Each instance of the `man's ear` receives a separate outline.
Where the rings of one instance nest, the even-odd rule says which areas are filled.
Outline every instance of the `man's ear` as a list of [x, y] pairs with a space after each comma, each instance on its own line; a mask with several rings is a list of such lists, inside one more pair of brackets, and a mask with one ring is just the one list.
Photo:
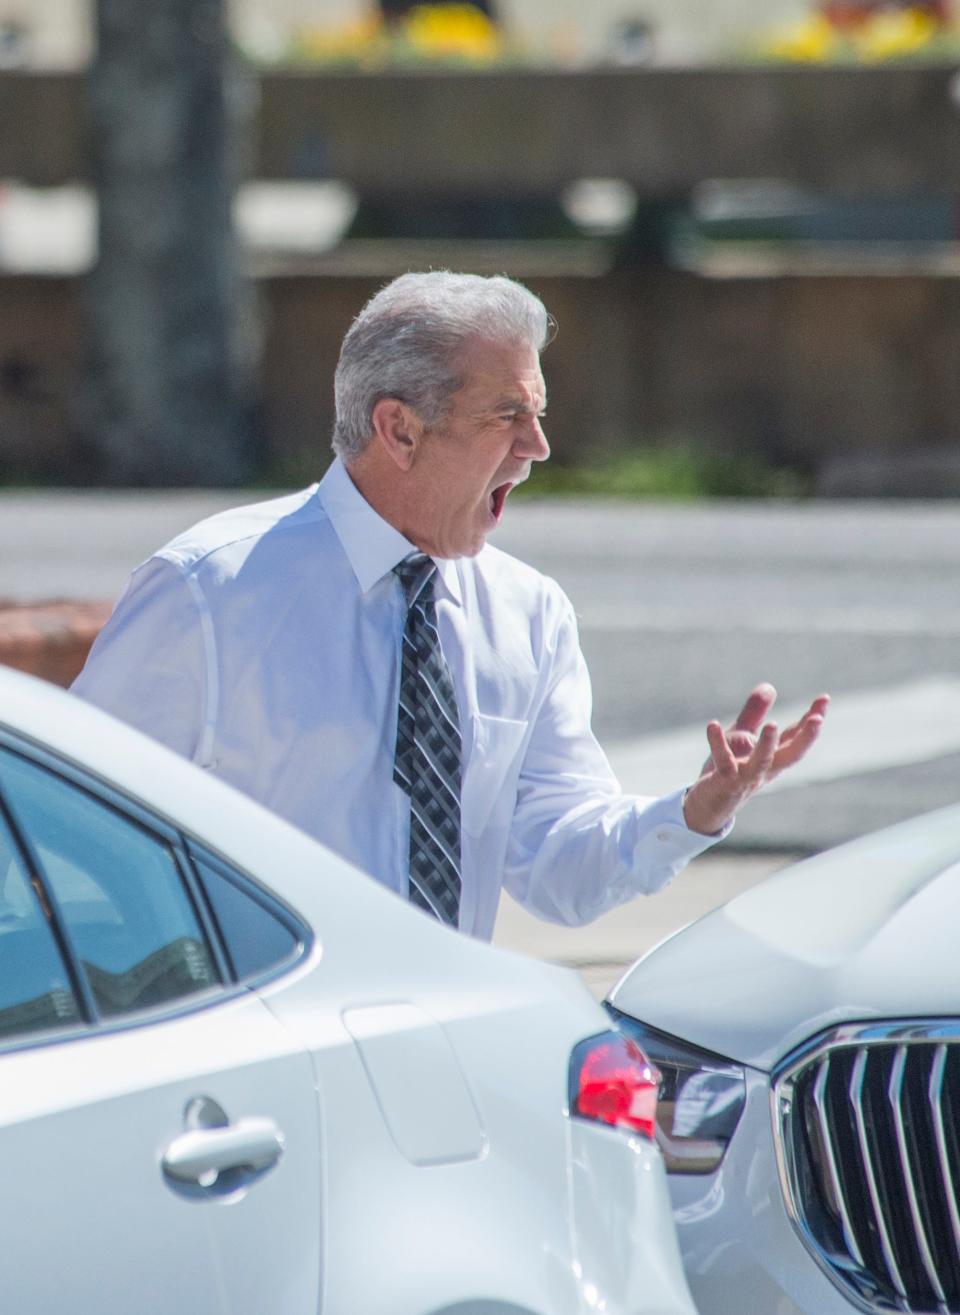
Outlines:
[[412, 409], [396, 398], [383, 398], [374, 405], [372, 416], [374, 438], [401, 470], [408, 471], [413, 464], [423, 430], [421, 423]]

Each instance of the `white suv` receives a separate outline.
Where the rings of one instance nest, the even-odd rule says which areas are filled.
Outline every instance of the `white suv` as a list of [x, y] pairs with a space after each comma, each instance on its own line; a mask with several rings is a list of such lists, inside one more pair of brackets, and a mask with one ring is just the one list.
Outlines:
[[636, 964], [611, 995], [612, 1017], [641, 1044], [662, 1073], [657, 1135], [665, 1153], [683, 1257], [701, 1315], [851, 1315], [859, 1311], [949, 1315], [960, 1311], [960, 967], [960, 808], [954, 807], [886, 830], [784, 870], [672, 937]]

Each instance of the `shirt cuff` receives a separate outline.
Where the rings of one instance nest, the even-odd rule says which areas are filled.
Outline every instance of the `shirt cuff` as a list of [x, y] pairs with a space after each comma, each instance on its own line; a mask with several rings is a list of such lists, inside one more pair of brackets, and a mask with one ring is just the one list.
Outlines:
[[705, 835], [688, 828], [683, 815], [683, 800], [687, 790], [681, 789], [658, 800], [644, 812], [648, 827], [635, 849], [636, 871], [646, 873], [645, 893], [653, 893], [661, 889], [693, 859], [727, 836], [733, 828], [732, 820], [719, 832], [713, 835]]

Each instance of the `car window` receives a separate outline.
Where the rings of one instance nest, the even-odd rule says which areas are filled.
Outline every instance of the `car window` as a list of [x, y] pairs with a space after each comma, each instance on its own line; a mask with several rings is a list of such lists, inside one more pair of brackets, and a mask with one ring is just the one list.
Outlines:
[[219, 979], [171, 848], [167, 843], [63, 778], [14, 754], [0, 753], [0, 785], [14, 818], [34, 852], [44, 881], [55, 898], [64, 926], [84, 969], [97, 1010], [106, 1018], [159, 1006], [214, 986]]
[[4, 819], [0, 815], [0, 1041], [25, 1034], [55, 1030], [82, 1022], [80, 1011], [50, 925], [42, 909]]
[[258, 976], [279, 966], [293, 957], [300, 947], [301, 939], [281, 913], [268, 908], [267, 899], [241, 878], [231, 873], [223, 866], [192, 852], [192, 856], [218, 924], [237, 977], [241, 979]]

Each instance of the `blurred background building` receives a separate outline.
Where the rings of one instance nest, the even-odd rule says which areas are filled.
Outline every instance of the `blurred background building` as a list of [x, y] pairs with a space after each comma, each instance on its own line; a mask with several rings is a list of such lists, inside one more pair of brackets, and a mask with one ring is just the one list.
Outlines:
[[542, 294], [562, 327], [546, 358], [555, 453], [560, 470], [646, 453], [696, 462], [720, 492], [960, 493], [960, 141], [956, 71], [960, 39], [946, 0], [559, 0], [500, 0], [419, 8], [394, 0], [141, 0], [0, 0], [0, 345], [0, 481], [199, 484], [312, 478], [326, 461], [336, 347], [353, 314], [382, 281], [406, 269], [442, 266], [515, 274]]
[[[774, 27], [800, 20], [810, 8], [801, 0], [589, 0], [497, 0], [497, 11], [507, 29], [525, 46], [589, 62], [606, 57], [617, 37], [631, 21], [646, 22], [657, 32], [657, 57], [667, 62], [710, 58], [763, 27]], [[93, 27], [92, 0], [0, 0], [0, 28], [21, 33], [21, 58], [46, 67], [77, 67], [90, 57]], [[242, 43], [268, 56], [281, 55], [295, 32], [312, 27], [338, 28], [359, 20], [373, 7], [364, 0], [230, 0], [230, 22]]]

